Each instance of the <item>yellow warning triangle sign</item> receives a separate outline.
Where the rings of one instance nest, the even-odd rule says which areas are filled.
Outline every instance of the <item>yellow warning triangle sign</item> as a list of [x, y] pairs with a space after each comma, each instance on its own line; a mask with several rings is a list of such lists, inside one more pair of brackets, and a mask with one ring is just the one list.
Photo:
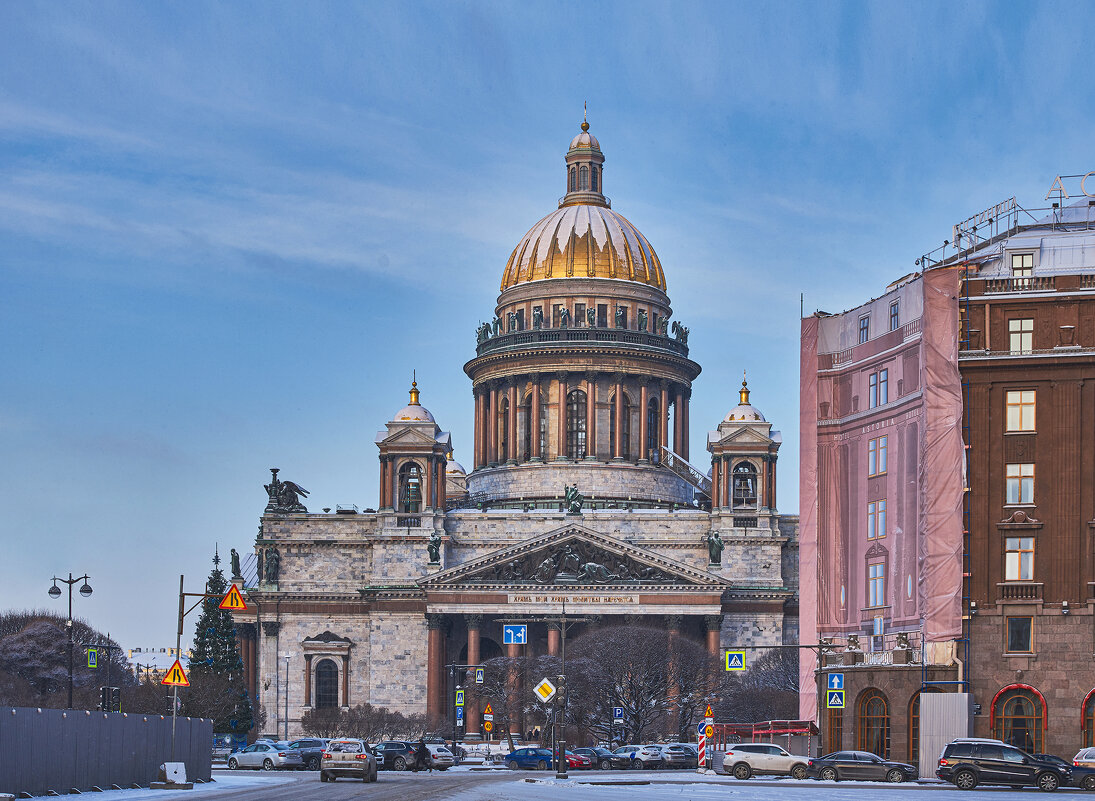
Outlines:
[[484, 714], [490, 715], [494, 714], [490, 703], [489, 702], [484, 710]]
[[706, 718], [713, 718], [713, 712], [712, 708], [710, 704], [707, 704], [704, 716]]
[[223, 610], [238, 611], [242, 611], [248, 609], [237, 586], [233, 583], [230, 589], [221, 602], [218, 608]]
[[172, 666], [165, 675], [161, 683], [162, 685], [187, 687], [191, 686], [179, 659], [176, 659]]

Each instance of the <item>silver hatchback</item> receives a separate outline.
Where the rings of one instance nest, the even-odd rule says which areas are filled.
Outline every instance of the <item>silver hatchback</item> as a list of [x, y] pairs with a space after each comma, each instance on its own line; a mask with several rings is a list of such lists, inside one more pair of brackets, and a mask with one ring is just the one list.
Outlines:
[[228, 758], [228, 768], [233, 770], [242, 768], [261, 769], [271, 771], [277, 769], [300, 769], [304, 763], [298, 750], [288, 748], [288, 743], [258, 742], [239, 751], [233, 752]]

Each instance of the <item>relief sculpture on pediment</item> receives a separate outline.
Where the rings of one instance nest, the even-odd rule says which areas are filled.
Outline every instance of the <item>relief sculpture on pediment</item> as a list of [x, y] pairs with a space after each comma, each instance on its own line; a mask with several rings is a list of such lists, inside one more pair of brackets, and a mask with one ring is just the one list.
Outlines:
[[495, 565], [481, 572], [467, 577], [469, 581], [484, 581], [511, 584], [562, 585], [575, 584], [617, 585], [622, 584], [684, 584], [684, 580], [655, 566], [644, 564], [628, 556], [608, 553], [588, 543], [573, 540], [547, 549], [540, 549]]

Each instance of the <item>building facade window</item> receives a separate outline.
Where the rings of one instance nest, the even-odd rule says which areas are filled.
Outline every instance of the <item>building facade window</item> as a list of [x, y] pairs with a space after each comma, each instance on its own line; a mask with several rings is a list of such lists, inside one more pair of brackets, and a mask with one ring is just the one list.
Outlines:
[[[624, 392], [622, 404], [621, 455], [624, 459], [631, 459], [630, 447], [631, 431], [631, 405], [629, 397]], [[610, 437], [610, 442], [615, 443], [616, 433], [618, 424], [616, 410], [615, 396], [613, 395], [611, 400]]]
[[880, 500], [868, 503], [868, 515], [867, 519], [868, 527], [868, 539], [875, 539], [885, 537], [887, 533], [887, 502], [884, 498]]
[[889, 309], [890, 331], [897, 330], [900, 326], [899, 303], [896, 301], [891, 303]]
[[315, 672], [316, 699], [315, 704], [316, 708], [334, 708], [338, 706], [338, 669], [334, 661], [330, 659], [323, 659], [316, 665]]
[[838, 708], [828, 709], [826, 733], [826, 740], [824, 744], [824, 748], [825, 752], [830, 753], [838, 751], [843, 749], [843, 710]]
[[589, 188], [589, 168], [586, 164], [579, 167], [579, 191], [587, 191]]
[[734, 508], [756, 508], [758, 503], [757, 490], [757, 470], [750, 462], [740, 462], [734, 466], [732, 474], [733, 478], [732, 491]]
[[1012, 354], [1032, 353], [1033, 349], [1033, 319], [1025, 318], [1008, 319], [1009, 341], [1009, 349]]
[[875, 476], [887, 473], [887, 456], [888, 436], [884, 435], [868, 441], [868, 476]]
[[1036, 390], [1015, 390], [1006, 392], [1006, 432], [1035, 432]]
[[869, 408], [873, 408], [888, 403], [888, 369], [884, 369], [869, 375]]
[[1045, 707], [1039, 695], [1028, 688], [1014, 687], [1006, 690], [994, 699], [993, 717], [995, 722], [994, 735], [998, 738], [1029, 753], [1042, 753], [1043, 733], [1045, 725]]
[[582, 303], [576, 303], [574, 309], [574, 315], [572, 319], [572, 326], [577, 327], [585, 326], [586, 304]]
[[587, 397], [585, 392], [581, 390], [573, 390], [567, 396], [567, 456], [572, 459], [582, 459], [586, 454], [586, 431]]
[[660, 402], [658, 398], [652, 397], [648, 401], [647, 416], [647, 441], [645, 445], [647, 458], [654, 463], [660, 460]]
[[858, 343], [862, 344], [867, 342], [869, 338], [869, 315], [859, 318], [858, 337]]
[[1006, 504], [1034, 504], [1034, 485], [1035, 467], [1033, 463], [1015, 463], [1006, 465]]
[[595, 166], [591, 169], [591, 190], [594, 192], [599, 192], [599, 174], [600, 170]]
[[1013, 286], [1017, 289], [1024, 289], [1028, 288], [1032, 285], [1033, 271], [1033, 253], [1028, 253], [1024, 254], [1012, 254], [1011, 259], [1011, 269], [1013, 281]]
[[576, 188], [576, 167], [572, 166], [569, 170], [568, 187], [568, 191], [573, 192]]
[[1091, 690], [1086, 697], [1082, 706], [1082, 717], [1083, 747], [1090, 747], [1095, 746], [1095, 690]]
[[1035, 542], [1034, 537], [1007, 537], [1005, 541], [1005, 581], [1033, 581], [1033, 573]]
[[1033, 653], [1033, 616], [1014, 616], [1006, 618], [1006, 634], [1007, 638], [1006, 653], [1024, 654]]
[[871, 752], [884, 759], [889, 759], [890, 737], [890, 723], [887, 698], [878, 690], [873, 688], [866, 691], [860, 699], [857, 712], [857, 746], [858, 750]]
[[415, 462], [407, 462], [400, 467], [399, 474], [399, 511], [403, 513], [416, 514], [421, 511], [422, 491], [422, 471]]
[[886, 593], [885, 592], [885, 565], [882, 561], [868, 565], [868, 606], [873, 608], [885, 606]]

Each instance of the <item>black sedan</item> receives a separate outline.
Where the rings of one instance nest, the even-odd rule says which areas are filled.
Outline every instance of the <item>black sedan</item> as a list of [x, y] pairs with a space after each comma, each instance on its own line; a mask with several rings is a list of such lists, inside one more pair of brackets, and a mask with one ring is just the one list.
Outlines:
[[628, 755], [618, 754], [604, 748], [596, 747], [573, 749], [573, 753], [585, 756], [592, 760], [593, 766], [602, 770], [615, 769], [629, 769], [632, 761]]
[[807, 774], [812, 778], [828, 781], [853, 780], [866, 781], [883, 781], [897, 783], [916, 780], [919, 774], [913, 765], [885, 760], [870, 752], [854, 751], [841, 751], [810, 760], [807, 769]]
[[401, 771], [413, 769], [416, 761], [417, 745], [406, 741], [383, 741], [372, 747], [379, 770], [390, 770]]
[[1090, 791], [1095, 789], [1095, 768], [1075, 765], [1057, 756], [1046, 754], [1031, 754], [1036, 759], [1061, 766], [1071, 771], [1071, 785]]

